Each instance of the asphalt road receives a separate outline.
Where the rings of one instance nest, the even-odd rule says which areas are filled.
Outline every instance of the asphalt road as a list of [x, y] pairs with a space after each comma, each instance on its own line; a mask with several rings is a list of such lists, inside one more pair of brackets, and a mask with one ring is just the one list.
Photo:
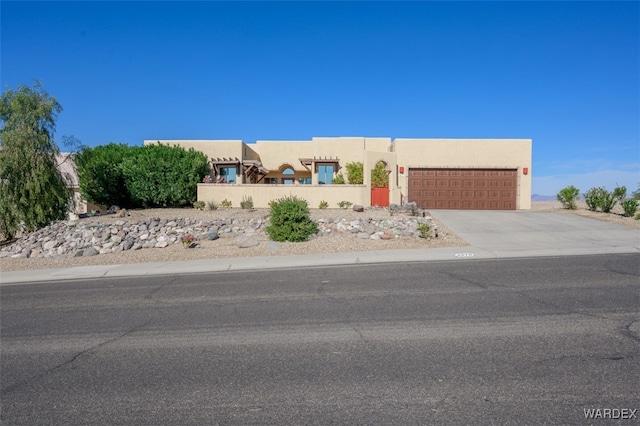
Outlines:
[[585, 410], [601, 410], [600, 415], [636, 417], [621, 424], [639, 424], [640, 409], [640, 254], [405, 263], [145, 277], [98, 279], [0, 286], [1, 424], [49, 425], [358, 424], [606, 424], [610, 420], [585, 419]]

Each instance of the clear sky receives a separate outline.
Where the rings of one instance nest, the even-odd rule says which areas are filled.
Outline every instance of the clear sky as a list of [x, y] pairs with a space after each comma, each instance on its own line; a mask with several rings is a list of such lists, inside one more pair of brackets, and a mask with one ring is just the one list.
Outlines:
[[64, 106], [57, 123], [56, 139], [63, 150], [62, 137], [72, 135], [90, 147], [114, 142], [140, 145], [144, 139], [240, 139], [250, 143], [259, 140], [308, 140], [315, 136], [348, 136], [438, 138], [533, 138], [533, 194], [555, 195], [559, 189], [571, 183], [584, 191], [594, 186], [637, 188], [640, 181], [640, 2], [479, 2], [19, 2], [1, 1], [1, 90], [37, 80]]

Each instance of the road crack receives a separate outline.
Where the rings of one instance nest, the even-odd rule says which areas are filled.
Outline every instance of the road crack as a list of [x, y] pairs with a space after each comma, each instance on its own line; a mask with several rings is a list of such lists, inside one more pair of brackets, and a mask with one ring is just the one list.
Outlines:
[[80, 357], [107, 345], [122, 339], [130, 335], [147, 326], [151, 320], [149, 319], [143, 324], [136, 326], [121, 334], [112, 338], [99, 343], [77, 353], [67, 360], [55, 366], [50, 368], [39, 374], [17, 383], [8, 386], [0, 391], [3, 396], [4, 395], [12, 392], [24, 386], [37, 381], [77, 361]]

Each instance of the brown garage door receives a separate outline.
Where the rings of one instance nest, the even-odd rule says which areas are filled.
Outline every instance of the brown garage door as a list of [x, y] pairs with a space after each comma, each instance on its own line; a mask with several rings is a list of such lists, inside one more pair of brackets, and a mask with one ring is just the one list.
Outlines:
[[434, 168], [409, 168], [408, 196], [409, 200], [415, 202], [423, 209], [466, 209], [489, 210], [516, 210], [517, 169], [456, 169]]

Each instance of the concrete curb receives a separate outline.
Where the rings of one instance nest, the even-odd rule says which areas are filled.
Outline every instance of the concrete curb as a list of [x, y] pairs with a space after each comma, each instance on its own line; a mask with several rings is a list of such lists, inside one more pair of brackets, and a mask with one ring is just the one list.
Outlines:
[[286, 256], [254, 257], [130, 264], [83, 266], [56, 269], [4, 272], [0, 276], [0, 285], [35, 283], [36, 282], [72, 280], [112, 277], [145, 276], [218, 272], [232, 272], [237, 271], [332, 266], [383, 263], [438, 261], [464, 261], [484, 259], [553, 256], [564, 256], [606, 254], [639, 253], [638, 246], [570, 248], [534, 248], [530, 249], [493, 251], [471, 246], [431, 249], [421, 249], [340, 253]]

